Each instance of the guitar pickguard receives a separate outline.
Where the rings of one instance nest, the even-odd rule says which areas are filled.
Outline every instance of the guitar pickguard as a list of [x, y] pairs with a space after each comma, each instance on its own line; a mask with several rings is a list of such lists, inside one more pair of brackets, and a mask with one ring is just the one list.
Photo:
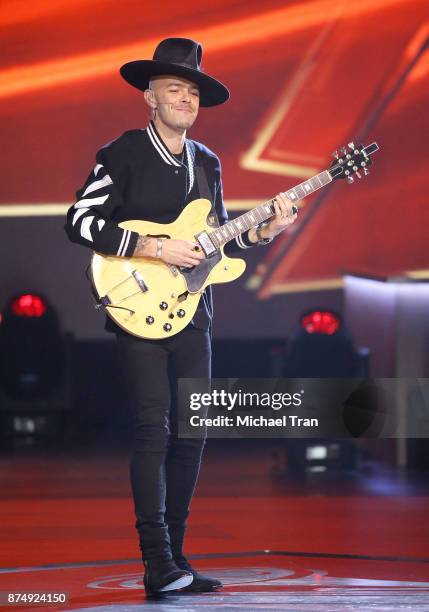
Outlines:
[[213, 255], [201, 260], [200, 263], [192, 268], [181, 268], [181, 272], [183, 275], [186, 283], [187, 289], [190, 293], [195, 293], [201, 289], [211, 271], [222, 258], [222, 254], [220, 251], [216, 251]]

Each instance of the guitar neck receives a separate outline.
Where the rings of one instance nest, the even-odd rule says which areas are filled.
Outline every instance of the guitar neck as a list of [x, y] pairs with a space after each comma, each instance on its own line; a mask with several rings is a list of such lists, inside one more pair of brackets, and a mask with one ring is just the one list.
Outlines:
[[[270, 200], [226, 223], [220, 227], [212, 231], [209, 235], [216, 247], [220, 247], [244, 232], [267, 220], [275, 214], [274, 204], [273, 200]], [[326, 170], [299, 184], [285, 192], [289, 200], [293, 203], [301, 200], [330, 183], [333, 179], [329, 171]]]

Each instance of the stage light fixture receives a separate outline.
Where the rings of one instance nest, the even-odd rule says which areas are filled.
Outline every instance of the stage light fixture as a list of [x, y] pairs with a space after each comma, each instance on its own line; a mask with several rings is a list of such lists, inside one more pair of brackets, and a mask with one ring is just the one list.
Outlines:
[[323, 308], [303, 312], [298, 321], [295, 329], [287, 343], [285, 358], [285, 365], [284, 376], [292, 378], [302, 377], [317, 378], [352, 377], [356, 375], [358, 360], [352, 341], [343, 322], [340, 314]]
[[340, 330], [341, 326], [341, 319], [337, 314], [327, 311], [316, 310], [306, 314], [301, 317], [301, 327], [309, 334], [315, 333], [331, 335]]
[[23, 294], [13, 300], [10, 307], [13, 313], [17, 316], [33, 318], [43, 317], [47, 310], [47, 305], [43, 299], [40, 296], [32, 294]]
[[0, 381], [4, 391], [10, 397], [18, 399], [33, 399], [45, 396], [59, 385], [65, 366], [65, 348], [57, 315], [54, 309], [43, 296], [35, 293], [26, 292], [12, 297], [3, 311], [2, 321], [0, 327]]

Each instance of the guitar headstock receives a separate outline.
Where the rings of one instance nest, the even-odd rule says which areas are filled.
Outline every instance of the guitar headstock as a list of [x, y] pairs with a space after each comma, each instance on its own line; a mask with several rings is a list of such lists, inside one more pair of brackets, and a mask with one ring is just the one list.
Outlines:
[[360, 145], [356, 145], [351, 141], [347, 147], [342, 147], [339, 154], [336, 150], [333, 154], [334, 160], [328, 171], [332, 179], [345, 178], [348, 183], [354, 183], [354, 175], [360, 179], [362, 175], [369, 175], [368, 167], [371, 165], [372, 161], [370, 156], [374, 153], [379, 150], [378, 144], [374, 142], [367, 146]]

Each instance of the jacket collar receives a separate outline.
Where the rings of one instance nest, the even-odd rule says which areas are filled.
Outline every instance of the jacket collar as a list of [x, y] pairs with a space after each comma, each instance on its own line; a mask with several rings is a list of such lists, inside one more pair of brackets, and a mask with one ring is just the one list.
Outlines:
[[[157, 130], [153, 121], [151, 120], [146, 129], [147, 133], [152, 144], [155, 149], [165, 163], [172, 166], [181, 167], [184, 165], [175, 158], [163, 141]], [[187, 161], [186, 166], [189, 172], [188, 189], [188, 194], [194, 185], [194, 161], [195, 153], [190, 141], [185, 138], [185, 153]]]
[[[146, 129], [149, 137], [154, 147], [165, 163], [176, 166], [181, 166], [181, 164], [174, 156], [169, 150], [163, 141], [161, 137], [156, 129], [154, 122], [151, 120]], [[186, 141], [185, 144], [186, 147]]]

